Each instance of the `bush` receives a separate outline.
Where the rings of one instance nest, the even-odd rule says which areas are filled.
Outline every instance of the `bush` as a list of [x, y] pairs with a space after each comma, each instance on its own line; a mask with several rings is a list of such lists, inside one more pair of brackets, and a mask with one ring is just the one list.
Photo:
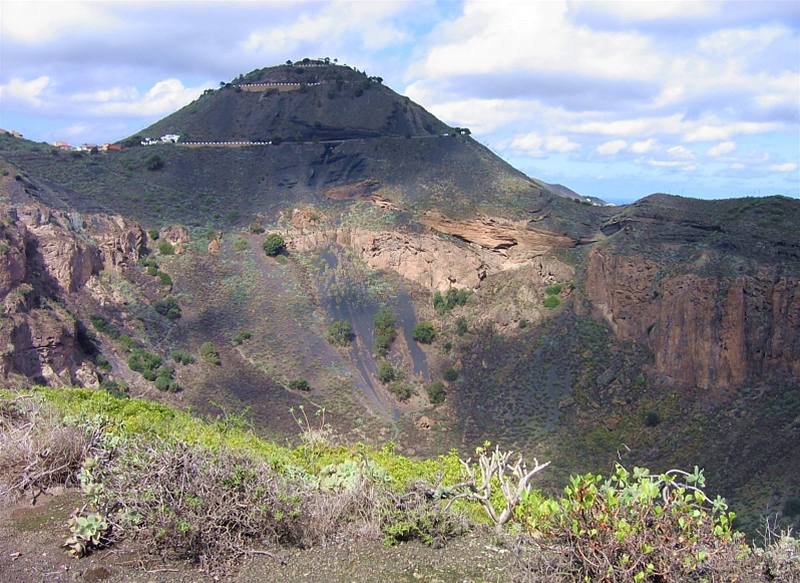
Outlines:
[[310, 391], [311, 388], [309, 383], [306, 379], [302, 378], [292, 379], [288, 384], [288, 388], [292, 390], [306, 391]]
[[233, 345], [237, 346], [242, 345], [246, 341], [252, 338], [252, 333], [248, 331], [240, 331], [232, 340]]
[[155, 241], [159, 239], [159, 231], [156, 229], [152, 228], [148, 230], [148, 235], [151, 240]]
[[[135, 521], [128, 520], [126, 525], [143, 544], [145, 551], [169, 559], [181, 559], [195, 562], [208, 569], [219, 569], [224, 562], [240, 556], [250, 547], [293, 542], [299, 530], [300, 513], [298, 509], [299, 499], [289, 491], [282, 491], [278, 477], [269, 464], [227, 451], [213, 452], [204, 448], [165, 443], [131, 445], [126, 453], [115, 459], [104, 483], [105, 488], [113, 494], [121, 517], [136, 517]], [[175, 490], [180, 483], [180, 494]]]
[[237, 239], [234, 243], [234, 248], [236, 252], [242, 252], [248, 250], [250, 246], [248, 241], [245, 239]]
[[119, 342], [120, 344], [126, 352], [131, 352], [137, 348], [137, 344], [135, 340], [128, 335], [121, 335], [119, 338]]
[[543, 303], [544, 307], [549, 308], [547, 309], [552, 309], [560, 305], [560, 301], [558, 297], [550, 295], [546, 297]]
[[646, 427], [654, 427], [658, 425], [661, 421], [660, 417], [658, 413], [654, 411], [651, 411], [646, 414], [644, 419], [644, 423]]
[[450, 288], [444, 295], [440, 292], [435, 292], [433, 299], [433, 306], [437, 313], [442, 315], [450, 311], [457, 306], [463, 306], [466, 302], [471, 294], [468, 290], [464, 289]]
[[562, 285], [560, 284], [554, 284], [554, 285], [546, 287], [545, 292], [546, 295], [551, 296], [560, 294], [562, 290]]
[[333, 344], [339, 346], [349, 346], [355, 338], [351, 323], [345, 320], [337, 320], [330, 325], [327, 332], [327, 339]]
[[706, 576], [710, 580], [727, 580], [711, 576], [706, 570], [716, 555], [731, 553], [736, 538], [732, 529], [733, 513], [728, 513], [726, 503], [720, 498], [711, 501], [703, 491], [705, 484], [702, 472], [697, 468], [691, 473], [674, 470], [662, 475], [651, 475], [646, 468], [634, 468], [632, 473], [617, 464], [614, 474], [607, 480], [592, 474], [571, 477], [552, 527], [552, 534], [566, 543], [570, 551], [571, 569], [576, 580], [683, 582]]
[[175, 320], [179, 319], [182, 315], [182, 311], [176, 299], [172, 295], [153, 302], [153, 306], [157, 313], [168, 318], [168, 319]]
[[396, 336], [396, 317], [393, 311], [387, 306], [383, 306], [376, 314], [373, 321], [375, 340], [375, 350], [378, 355], [385, 356], [389, 352], [392, 343]]
[[162, 286], [169, 287], [173, 286], [173, 281], [170, 275], [166, 273], [161, 271], [157, 271], [156, 275], [159, 280], [159, 282]]
[[135, 348], [128, 360], [128, 365], [130, 369], [141, 374], [147, 381], [155, 381], [158, 375], [158, 370], [162, 364], [162, 357], [148, 352], [140, 348]]
[[195, 363], [195, 358], [190, 354], [184, 351], [178, 350], [173, 350], [171, 353], [171, 357], [177, 364], [187, 365]]
[[267, 236], [262, 245], [264, 251], [269, 257], [274, 257], [282, 253], [285, 249], [285, 242], [282, 236], [276, 233], [272, 233]]
[[445, 388], [443, 382], [438, 381], [431, 384], [427, 385], [426, 390], [428, 397], [429, 401], [433, 404], [438, 404], [443, 403], [446, 397], [446, 393]]
[[444, 546], [447, 541], [468, 531], [468, 522], [463, 516], [445, 510], [430, 493], [423, 488], [415, 487], [402, 496], [398, 496], [384, 513], [381, 522], [381, 529], [384, 545], [391, 546], [404, 542], [416, 540], [437, 548]]
[[159, 155], [153, 155], [148, 158], [146, 162], [146, 166], [147, 170], [152, 171], [158, 171], [164, 167], [164, 161]]
[[155, 386], [157, 390], [167, 392], [176, 392], [180, 389], [173, 377], [174, 373], [173, 369], [166, 367], [162, 367], [158, 370], [155, 382]]
[[458, 379], [459, 375], [458, 371], [455, 368], [451, 367], [444, 371], [443, 376], [444, 380], [451, 383], [456, 381]]
[[454, 331], [456, 335], [461, 336], [468, 332], [468, 324], [467, 320], [464, 316], [460, 316], [456, 319], [455, 324]]
[[256, 222], [252, 222], [248, 227], [249, 232], [255, 234], [261, 234], [265, 232], [265, 230], [261, 224]]
[[427, 321], [420, 322], [414, 327], [413, 334], [413, 339], [418, 342], [425, 344], [431, 344], [434, 340], [436, 336], [436, 332], [432, 323]]
[[217, 366], [221, 365], [220, 355], [212, 342], [206, 342], [201, 345], [200, 350], [200, 354], [201, 358], [210, 364]]
[[98, 315], [94, 315], [90, 317], [91, 324], [98, 332], [106, 334], [111, 338], [116, 339], [120, 337], [120, 332], [118, 328], [106, 320], [103, 316]]
[[395, 380], [389, 385], [389, 389], [396, 397], [400, 401], [405, 401], [409, 398], [414, 394], [414, 387], [409, 383], [405, 382], [401, 380]]
[[175, 249], [173, 245], [168, 241], [161, 241], [158, 246], [159, 253], [162, 255], [174, 255]]
[[392, 365], [388, 361], [384, 360], [380, 362], [377, 373], [378, 379], [384, 384], [388, 384], [396, 379], [396, 372]]

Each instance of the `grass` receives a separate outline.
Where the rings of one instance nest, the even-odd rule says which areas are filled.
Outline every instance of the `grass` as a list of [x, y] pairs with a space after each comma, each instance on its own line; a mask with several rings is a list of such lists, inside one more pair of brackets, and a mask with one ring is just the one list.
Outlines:
[[[445, 484], [456, 484], [460, 477], [460, 468], [456, 451], [425, 460], [412, 460], [394, 452], [394, 445], [389, 443], [377, 450], [362, 444], [344, 445], [326, 445], [317, 449], [311, 457], [307, 446], [288, 447], [260, 438], [243, 423], [231, 423], [225, 419], [204, 420], [160, 403], [144, 399], [117, 397], [105, 391], [79, 388], [54, 388], [37, 387], [25, 393], [35, 395], [54, 407], [62, 415], [74, 418], [89, 418], [99, 416], [109, 421], [108, 429], [112, 434], [127, 437], [159, 438], [171, 442], [183, 442], [217, 451], [223, 448], [254, 456], [279, 471], [296, 466], [314, 474], [326, 465], [342, 463], [360, 454], [386, 471], [392, 486], [398, 489], [404, 488], [409, 482], [419, 479], [435, 482], [440, 473]], [[0, 399], [12, 398], [20, 393], [0, 389]]]

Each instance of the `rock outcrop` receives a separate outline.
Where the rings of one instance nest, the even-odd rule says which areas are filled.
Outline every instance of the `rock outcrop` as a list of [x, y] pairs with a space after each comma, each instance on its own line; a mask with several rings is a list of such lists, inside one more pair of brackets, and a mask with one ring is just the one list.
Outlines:
[[658, 263], [639, 255], [622, 256], [610, 250], [596, 249], [590, 254], [586, 289], [597, 315], [605, 319], [618, 338], [645, 343], [653, 353], [653, 373], [665, 384], [706, 389], [722, 389], [741, 385], [751, 379], [773, 377], [800, 384], [800, 280], [783, 275], [778, 266], [762, 266], [757, 272], [730, 277], [702, 275], [690, 272], [671, 275], [663, 271]]
[[[495, 219], [482, 219], [474, 221], [451, 221], [436, 214], [437, 220], [426, 223], [432, 229], [441, 233], [454, 236], [456, 241], [431, 232], [411, 233], [400, 231], [373, 231], [355, 228], [315, 229], [306, 222], [289, 234], [290, 246], [298, 250], [321, 249], [332, 242], [349, 247], [366, 263], [374, 269], [394, 271], [409, 280], [431, 290], [443, 291], [451, 287], [475, 289], [490, 274], [536, 264], [542, 266], [542, 262], [537, 260], [554, 248], [575, 245], [574, 239], [544, 231], [535, 231]], [[558, 273], [552, 280], [563, 281], [571, 277], [572, 269], [551, 257], [543, 271]]]
[[74, 305], [93, 300], [96, 277], [103, 269], [119, 269], [138, 260], [144, 251], [145, 240], [143, 230], [134, 223], [114, 216], [67, 213], [32, 203], [4, 209], [5, 215], [0, 232], [0, 297], [3, 301], [3, 314], [0, 320], [0, 336], [7, 339], [4, 351], [0, 355], [0, 378], [9, 379], [16, 376], [39, 383], [94, 385], [98, 382], [97, 374], [80, 341], [79, 323], [73, 314]]

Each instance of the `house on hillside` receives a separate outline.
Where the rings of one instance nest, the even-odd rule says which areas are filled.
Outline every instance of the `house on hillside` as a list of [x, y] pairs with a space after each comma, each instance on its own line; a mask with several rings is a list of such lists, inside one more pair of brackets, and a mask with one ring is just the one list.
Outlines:
[[71, 150], [75, 149], [68, 143], [61, 141], [56, 141], [52, 143], [53, 146], [61, 150]]
[[116, 144], [111, 144], [107, 143], [100, 146], [100, 150], [103, 151], [122, 151], [123, 149], [122, 145]]
[[7, 130], [0, 128], [0, 135], [8, 135], [14, 138], [20, 139], [24, 136], [19, 132], [14, 130]]
[[159, 140], [145, 137], [145, 138], [140, 141], [142, 142], [140, 142], [142, 146], [146, 146], [155, 145], [161, 143]]
[[161, 143], [178, 143], [179, 139], [180, 139], [180, 135], [174, 134], [166, 134], [161, 137], [160, 140]]

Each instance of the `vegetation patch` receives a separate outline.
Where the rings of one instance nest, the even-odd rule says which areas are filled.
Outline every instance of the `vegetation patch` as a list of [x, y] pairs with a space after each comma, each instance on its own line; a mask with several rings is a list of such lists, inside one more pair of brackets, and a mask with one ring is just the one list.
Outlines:
[[444, 402], [446, 398], [446, 392], [445, 387], [443, 383], [439, 381], [426, 385], [426, 392], [428, 396], [429, 401], [433, 404], [439, 404]]
[[270, 233], [265, 239], [262, 244], [262, 248], [266, 254], [271, 257], [275, 257], [282, 253], [285, 249], [285, 242], [282, 236], [276, 233]]
[[373, 321], [374, 329], [374, 347], [375, 351], [379, 356], [383, 356], [387, 355], [396, 336], [396, 316], [392, 309], [387, 306], [383, 306], [376, 314]]
[[438, 314], [443, 315], [450, 311], [457, 306], [464, 306], [471, 294], [470, 290], [464, 289], [451, 288], [444, 294], [436, 290], [433, 296], [433, 306]]
[[333, 344], [339, 346], [349, 346], [355, 338], [355, 335], [351, 323], [345, 320], [337, 320], [330, 325], [327, 332], [327, 339]]
[[203, 360], [208, 363], [215, 366], [221, 366], [221, 360], [218, 352], [215, 346], [212, 342], [204, 342], [200, 348], [200, 355]]
[[436, 339], [436, 331], [433, 324], [427, 320], [416, 324], [413, 330], [413, 338], [414, 340], [423, 344], [430, 344]]

